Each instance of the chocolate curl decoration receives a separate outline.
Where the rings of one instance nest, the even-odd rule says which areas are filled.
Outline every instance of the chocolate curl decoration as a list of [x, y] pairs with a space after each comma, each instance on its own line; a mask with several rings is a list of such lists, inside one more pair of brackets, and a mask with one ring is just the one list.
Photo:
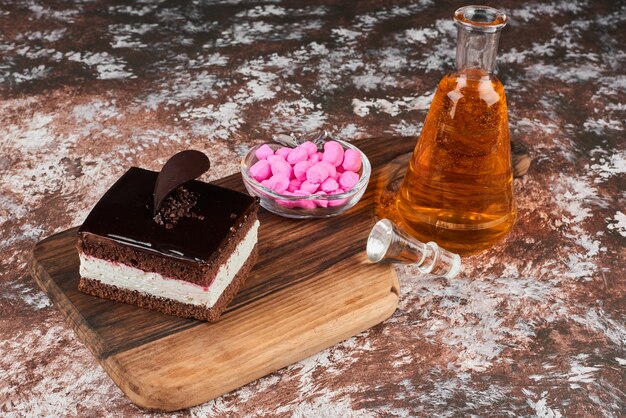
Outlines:
[[165, 164], [161, 170], [157, 178], [153, 194], [154, 198], [153, 203], [153, 217], [157, 214], [163, 201], [169, 194], [180, 186], [191, 180], [195, 179], [210, 169], [210, 162], [208, 158], [204, 153], [194, 150], [187, 150], [178, 153], [171, 157]]

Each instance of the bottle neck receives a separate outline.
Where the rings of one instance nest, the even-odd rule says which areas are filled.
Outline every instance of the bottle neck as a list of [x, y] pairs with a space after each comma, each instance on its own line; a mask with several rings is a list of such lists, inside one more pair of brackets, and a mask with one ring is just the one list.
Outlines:
[[507, 16], [502, 11], [486, 6], [465, 6], [455, 12], [454, 19], [458, 28], [457, 41], [456, 64], [459, 72], [471, 69], [483, 70], [479, 72], [493, 73], [495, 69], [497, 51], [501, 30], [507, 23]]
[[461, 27], [458, 30], [457, 40], [456, 61], [457, 71], [461, 72], [468, 69], [481, 69], [491, 74], [495, 71], [496, 57], [500, 35], [500, 31], [492, 33], [477, 32]]

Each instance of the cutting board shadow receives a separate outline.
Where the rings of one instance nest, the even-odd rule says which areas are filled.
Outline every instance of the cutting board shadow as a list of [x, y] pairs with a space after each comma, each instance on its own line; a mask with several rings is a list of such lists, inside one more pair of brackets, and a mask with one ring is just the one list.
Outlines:
[[[374, 210], [375, 191], [387, 162], [414, 149], [415, 138], [371, 138], [355, 142], [369, 157], [373, 168], [370, 184], [362, 200], [352, 209], [338, 217], [315, 220], [292, 220], [279, 217], [264, 210], [260, 210], [259, 259], [245, 284], [218, 323], [208, 323], [165, 315], [124, 304], [97, 298], [77, 292], [79, 259], [75, 248], [77, 227], [44, 239], [35, 246], [29, 266], [33, 276], [75, 330], [80, 340], [88, 347], [111, 378], [136, 405], [153, 410], [171, 411], [189, 407], [205, 402], [309, 356], [374, 326], [392, 315], [399, 301], [399, 286], [393, 267], [368, 263], [365, 252], [366, 238], [375, 221]], [[216, 184], [239, 190], [245, 190], [238, 174], [219, 180]]]

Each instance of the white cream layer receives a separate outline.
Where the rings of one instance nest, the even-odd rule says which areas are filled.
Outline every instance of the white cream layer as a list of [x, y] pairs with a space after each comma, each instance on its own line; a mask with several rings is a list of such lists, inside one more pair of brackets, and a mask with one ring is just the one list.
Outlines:
[[80, 253], [80, 275], [85, 278], [94, 280], [123, 289], [137, 291], [142, 293], [190, 304], [203, 306], [209, 308], [213, 306], [248, 259], [257, 241], [259, 222], [257, 219], [242, 241], [240, 241], [235, 250], [224, 264], [219, 268], [215, 278], [208, 288], [180, 280], [169, 278], [153, 272], [147, 272], [131, 266], [98, 258]]

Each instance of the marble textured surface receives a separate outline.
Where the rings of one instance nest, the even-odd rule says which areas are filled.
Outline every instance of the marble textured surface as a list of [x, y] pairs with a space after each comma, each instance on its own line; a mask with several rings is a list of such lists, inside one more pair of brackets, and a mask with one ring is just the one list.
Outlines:
[[[347, 139], [381, 135], [412, 135], [418, 133], [437, 81], [454, 63], [455, 30], [450, 17], [460, 2], [427, 0], [409, 1], [273, 0], [121, 1], [1, 0], [0, 5], [0, 353], [0, 416], [140, 416], [145, 413], [132, 405], [104, 373], [25, 270], [29, 251], [37, 240], [80, 223], [101, 194], [130, 164], [156, 169], [174, 152], [191, 147], [207, 151], [213, 160], [208, 180], [235, 173], [239, 157], [252, 145], [266, 141], [274, 130], [326, 128]], [[498, 4], [512, 16], [500, 43], [499, 76], [507, 87], [512, 138], [528, 147], [534, 162], [527, 177], [514, 181], [520, 218], [507, 241], [482, 254], [467, 258], [460, 278], [450, 281], [418, 276], [410, 269], [401, 270], [402, 302], [393, 317], [377, 327], [227, 395], [175, 416], [529, 416], [620, 416], [626, 409], [626, 278], [626, 122], [626, 3], [618, 1], [565, 0], [524, 2], [505, 0]]]

